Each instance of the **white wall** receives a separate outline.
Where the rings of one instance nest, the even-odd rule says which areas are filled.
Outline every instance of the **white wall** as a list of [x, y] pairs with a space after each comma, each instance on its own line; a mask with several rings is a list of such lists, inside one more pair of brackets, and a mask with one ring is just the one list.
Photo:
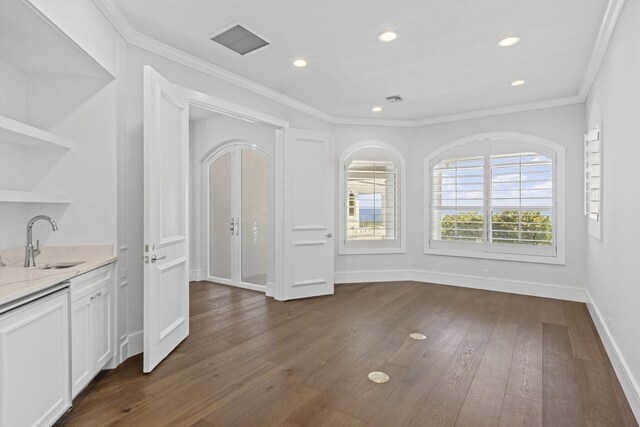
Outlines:
[[640, 0], [627, 0], [605, 57], [587, 101], [585, 114], [587, 118], [596, 99], [600, 105], [603, 124], [603, 156], [604, 160], [603, 183], [603, 241], [588, 237], [586, 244], [587, 287], [596, 313], [596, 323], [600, 322], [600, 331], [604, 341], [615, 354], [610, 353], [614, 365], [636, 415], [640, 419], [640, 336], [637, 329], [640, 324], [640, 282], [638, 271], [640, 228], [636, 226], [640, 205], [640, 199], [637, 186], [638, 180], [633, 173], [639, 169], [637, 163], [640, 158], [640, 79]]
[[[353, 255], [336, 255], [337, 278], [341, 281], [381, 280], [413, 278], [451, 283], [467, 283], [470, 278], [481, 280], [488, 286], [504, 287], [514, 289], [517, 284], [523, 292], [537, 292], [541, 295], [552, 295], [563, 296], [581, 295], [585, 279], [584, 266], [585, 246], [584, 227], [586, 223], [582, 213], [582, 131], [584, 121], [582, 105], [568, 106], [466, 120], [408, 129], [399, 128], [339, 126], [335, 128], [337, 156], [353, 144], [368, 139], [380, 140], [388, 143], [400, 151], [407, 161], [407, 181], [404, 186], [407, 197], [407, 226], [408, 233], [407, 254]], [[448, 143], [464, 137], [486, 132], [518, 132], [547, 139], [566, 147], [566, 265], [552, 265], [431, 255], [424, 255], [424, 159], [432, 152]], [[562, 287], [574, 288], [566, 292]], [[366, 276], [360, 272], [369, 272]]]
[[27, 75], [11, 63], [0, 60], [0, 114], [18, 121], [26, 121], [27, 115]]

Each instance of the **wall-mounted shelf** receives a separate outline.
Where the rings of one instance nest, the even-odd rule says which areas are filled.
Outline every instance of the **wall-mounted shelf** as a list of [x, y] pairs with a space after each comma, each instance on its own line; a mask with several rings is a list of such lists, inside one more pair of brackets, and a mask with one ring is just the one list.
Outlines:
[[24, 146], [32, 147], [58, 147], [66, 149], [71, 149], [73, 145], [72, 141], [68, 139], [26, 124], [9, 118], [4, 116], [0, 116], [0, 141], [4, 141]]
[[63, 204], [67, 204], [71, 203], [71, 196], [67, 194], [54, 194], [38, 192], [20, 191], [4, 190], [0, 190], [0, 202], [11, 203], [40, 203]]

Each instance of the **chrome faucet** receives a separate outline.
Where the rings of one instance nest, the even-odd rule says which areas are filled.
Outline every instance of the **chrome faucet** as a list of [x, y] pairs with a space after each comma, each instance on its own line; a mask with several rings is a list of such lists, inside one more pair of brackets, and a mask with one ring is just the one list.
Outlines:
[[32, 230], [34, 223], [40, 220], [46, 220], [51, 224], [53, 231], [57, 231], [58, 227], [55, 221], [51, 217], [44, 215], [39, 215], [34, 217], [30, 220], [27, 225], [27, 243], [25, 249], [25, 258], [24, 267], [35, 267], [35, 257], [39, 255], [41, 251], [39, 247], [39, 240], [37, 240], [37, 246], [34, 250], [32, 242]]

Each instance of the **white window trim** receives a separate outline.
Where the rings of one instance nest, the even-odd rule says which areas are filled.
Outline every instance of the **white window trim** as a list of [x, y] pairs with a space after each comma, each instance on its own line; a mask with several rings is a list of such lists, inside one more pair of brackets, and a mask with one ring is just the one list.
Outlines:
[[[539, 137], [513, 132], [494, 132], [473, 135], [459, 139], [449, 143], [435, 151], [424, 159], [424, 180], [425, 184], [424, 193], [424, 254], [501, 260], [534, 263], [564, 265], [566, 264], [565, 249], [565, 210], [566, 198], [565, 193], [566, 175], [565, 148], [558, 144]], [[556, 220], [554, 233], [556, 241], [556, 256], [546, 256], [523, 254], [484, 252], [446, 247], [438, 247], [431, 242], [432, 228], [431, 220], [432, 178], [431, 163], [435, 159], [453, 148], [477, 141], [486, 141], [490, 140], [509, 140], [537, 144], [556, 152], [555, 179], [554, 186], [556, 206]]]
[[[339, 188], [338, 192], [339, 208], [339, 242], [338, 253], [341, 255], [356, 254], [395, 254], [406, 253], [406, 230], [407, 226], [406, 219], [406, 163], [404, 158], [397, 149], [386, 143], [381, 141], [371, 140], [366, 140], [353, 145], [343, 152], [339, 158], [338, 172], [339, 174], [338, 184]], [[397, 164], [398, 168], [399, 184], [397, 190], [400, 201], [400, 214], [399, 223], [400, 227], [399, 242], [399, 246], [389, 247], [380, 246], [382, 241], [359, 241], [357, 246], [348, 245], [346, 241], [347, 234], [346, 229], [346, 190], [347, 186], [345, 168], [345, 162], [356, 152], [368, 148], [380, 149], [388, 152], [391, 159]]]

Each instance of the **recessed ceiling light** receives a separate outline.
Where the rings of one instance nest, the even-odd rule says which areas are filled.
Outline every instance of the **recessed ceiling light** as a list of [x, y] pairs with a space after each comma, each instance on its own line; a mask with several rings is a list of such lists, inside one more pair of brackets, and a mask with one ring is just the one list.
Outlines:
[[507, 47], [512, 46], [520, 42], [520, 38], [516, 36], [511, 36], [503, 39], [498, 42], [498, 46], [503, 47]]
[[391, 30], [387, 30], [382, 32], [378, 35], [378, 39], [383, 42], [390, 42], [396, 39], [398, 35], [397, 32]]
[[293, 65], [300, 68], [305, 67], [309, 64], [308, 63], [307, 60], [300, 58], [301, 59], [296, 59], [293, 61]]
[[511, 83], [512, 86], [521, 86], [525, 84], [527, 82], [524, 80], [516, 80]]
[[383, 108], [379, 106], [375, 106], [372, 108], [372, 112], [380, 112], [384, 109]]

